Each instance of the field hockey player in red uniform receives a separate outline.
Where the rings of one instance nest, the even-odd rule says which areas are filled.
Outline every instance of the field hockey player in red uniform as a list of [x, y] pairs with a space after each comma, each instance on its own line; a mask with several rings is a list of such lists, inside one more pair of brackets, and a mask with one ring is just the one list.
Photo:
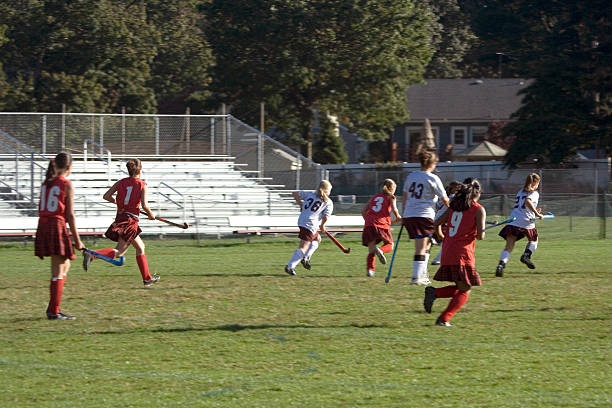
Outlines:
[[35, 255], [42, 259], [46, 256], [51, 257], [51, 268], [50, 299], [46, 313], [48, 320], [75, 320], [74, 316], [66, 315], [61, 312], [61, 301], [66, 278], [70, 267], [70, 261], [76, 257], [66, 226], [66, 221], [70, 227], [74, 242], [74, 246], [79, 250], [84, 247], [80, 239], [75, 220], [73, 202], [74, 193], [71, 182], [66, 178], [71, 172], [72, 157], [69, 153], [61, 152], [55, 158], [50, 160], [46, 174], [45, 180], [41, 187], [39, 209], [39, 220], [35, 240]]
[[[117, 205], [117, 212], [116, 219], [106, 231], [105, 236], [113, 241], [117, 242], [116, 248], [106, 248], [95, 251], [112, 258], [123, 256], [131, 244], [136, 250], [136, 259], [145, 287], [152, 285], [160, 280], [160, 275], [150, 275], [144, 243], [140, 237], [141, 230], [138, 224], [139, 220], [140, 205], [150, 220], [156, 219], [147, 204], [147, 184], [140, 178], [142, 167], [140, 159], [129, 159], [126, 165], [129, 176], [115, 183], [103, 196], [105, 200]], [[95, 257], [88, 253], [84, 253], [83, 268], [87, 271], [91, 262]]]
[[[386, 259], [384, 254], [393, 250], [393, 239], [390, 229], [391, 219], [390, 214], [393, 213], [395, 217], [395, 221], [402, 221], [396, 205], [396, 198], [394, 194], [396, 189], [396, 183], [391, 179], [386, 179], [383, 183], [382, 192], [374, 195], [366, 205], [362, 208], [361, 213], [364, 219], [364, 228], [362, 234], [362, 245], [367, 246], [369, 250], [366, 263], [366, 276], [371, 277], [375, 275], [375, 256], [377, 256], [383, 265], [387, 263]], [[382, 247], [376, 247], [379, 242], [383, 242]]]
[[532, 173], [527, 176], [523, 189], [517, 193], [514, 207], [511, 213], [511, 218], [515, 218], [498, 233], [506, 242], [504, 250], [500, 253], [500, 259], [495, 273], [497, 277], [502, 277], [504, 269], [515, 246], [515, 242], [526, 236], [528, 242], [522, 255], [519, 260], [530, 269], [536, 269], [531, 257], [538, 245], [538, 234], [535, 222], [536, 217], [542, 220], [543, 216], [538, 207], [539, 196], [538, 189], [540, 182], [540, 177], [537, 173]]
[[[437, 233], [443, 240], [441, 265], [434, 277], [438, 281], [451, 281], [455, 284], [437, 289], [432, 286], [425, 287], [424, 307], [426, 312], [430, 313], [435, 299], [440, 298], [452, 298], [447, 307], [437, 319], [435, 323], [442, 326], [451, 326], [450, 321], [460, 308], [467, 302], [471, 287], [481, 285], [481, 279], [475, 267], [475, 239], [481, 240], [485, 237], [484, 227], [485, 229], [486, 210], [478, 203], [481, 193], [481, 186], [477, 180], [473, 180], [470, 184], [464, 184], [450, 201], [449, 211], [445, 212], [435, 223]], [[441, 227], [443, 223], [447, 225], [448, 233], [445, 237]]]

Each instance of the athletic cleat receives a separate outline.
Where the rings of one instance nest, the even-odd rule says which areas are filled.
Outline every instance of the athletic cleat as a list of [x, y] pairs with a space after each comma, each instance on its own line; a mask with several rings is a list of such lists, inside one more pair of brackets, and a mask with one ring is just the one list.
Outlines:
[[75, 320], [76, 318], [75, 316], [67, 315], [60, 312], [61, 313], [55, 314], [53, 314], [47, 313], [47, 319], [52, 320]]
[[368, 269], [366, 273], [366, 276], [369, 277], [373, 277], [375, 275], [375, 271], [374, 270], [370, 270]]
[[440, 261], [434, 260], [431, 262], [431, 265], [440, 265]]
[[425, 288], [424, 303], [424, 308], [427, 313], [431, 313], [433, 304], [436, 298], [436, 292], [434, 287], [432, 286], [428, 286]]
[[87, 271], [94, 257], [89, 253], [84, 251], [83, 252], [83, 261], [82, 265], [84, 270]]
[[301, 263], [304, 268], [308, 270], [311, 270], [311, 264], [309, 259], [303, 258], [302, 257]]
[[379, 259], [382, 264], [386, 264], [387, 262], [386, 258], [384, 254], [380, 248], [376, 248], [375, 253]]
[[294, 276], [296, 275], [295, 269], [289, 267], [289, 265], [286, 265], [284, 269], [287, 274]]
[[435, 325], [449, 327], [453, 326], [452, 325], [451, 323], [443, 320], [439, 317], [438, 317], [435, 323]]
[[157, 275], [153, 275], [151, 279], [147, 280], [144, 280], [143, 283], [145, 287], [149, 287], [156, 283], [160, 280], [160, 276], [156, 274]]
[[421, 278], [423, 279], [412, 278], [411, 280], [411, 284], [416, 285], [427, 285], [431, 284], [431, 280], [430, 282], [429, 278]]
[[526, 265], [529, 269], [535, 269], [535, 266], [528, 255], [523, 254], [520, 259], [520, 261]]
[[505, 266], [505, 264], [498, 264], [497, 268], [496, 266], [495, 276], [498, 277], [503, 277], [503, 273]]

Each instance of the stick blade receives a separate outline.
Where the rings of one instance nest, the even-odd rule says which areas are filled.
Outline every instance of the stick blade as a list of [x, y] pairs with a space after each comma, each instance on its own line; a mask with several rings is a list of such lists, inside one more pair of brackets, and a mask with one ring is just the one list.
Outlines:
[[189, 226], [186, 222], [184, 223], [182, 228], [184, 229], [188, 229], [189, 227]]

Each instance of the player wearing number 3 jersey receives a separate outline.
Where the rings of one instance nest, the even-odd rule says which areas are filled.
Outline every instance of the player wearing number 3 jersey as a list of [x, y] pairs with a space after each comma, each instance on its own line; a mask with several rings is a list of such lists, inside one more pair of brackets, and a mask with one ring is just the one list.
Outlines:
[[[481, 285], [481, 280], [475, 266], [475, 239], [484, 239], [484, 233], [486, 213], [484, 208], [477, 202], [480, 198], [481, 188], [478, 180], [474, 180], [470, 183], [463, 185], [450, 201], [450, 209], [441, 216], [435, 223], [439, 237], [444, 238], [442, 250], [441, 265], [433, 279], [439, 281], [452, 281], [454, 285], [438, 288], [431, 286], [426, 287], [424, 305], [426, 312], [430, 313], [435, 299], [440, 298], [452, 298], [444, 312], [436, 320], [437, 325], [450, 326], [449, 321], [460, 308], [467, 302], [471, 287]], [[440, 227], [446, 223], [448, 233], [445, 237]]]
[[295, 251], [289, 262], [285, 267], [285, 272], [291, 275], [296, 275], [295, 268], [300, 261], [306, 269], [311, 269], [310, 258], [318, 247], [321, 239], [319, 235], [318, 231], [324, 232], [326, 222], [333, 212], [333, 203], [329, 197], [332, 187], [331, 183], [326, 180], [322, 180], [319, 185], [318, 189], [315, 193], [303, 191], [297, 191], [293, 193], [294, 198], [301, 208], [301, 212], [298, 221], [300, 244], [299, 248]]
[[[95, 251], [111, 258], [123, 256], [131, 244], [136, 250], [136, 259], [145, 287], [149, 286], [159, 281], [159, 275], [150, 275], [144, 243], [140, 237], [141, 230], [139, 224], [140, 205], [150, 220], [156, 219], [147, 204], [147, 191], [146, 182], [140, 179], [142, 167], [140, 159], [130, 159], [126, 164], [129, 176], [115, 183], [103, 196], [105, 200], [117, 205], [117, 212], [115, 220], [106, 231], [105, 236], [113, 241], [117, 242], [116, 247], [100, 249]], [[88, 253], [84, 254], [83, 268], [87, 270], [94, 257]]]
[[[396, 204], [396, 199], [394, 194], [396, 189], [396, 183], [391, 179], [386, 179], [383, 183], [382, 192], [375, 195], [369, 201], [362, 209], [361, 213], [364, 218], [364, 228], [362, 234], [362, 245], [367, 246], [369, 250], [366, 262], [366, 276], [371, 277], [375, 275], [375, 257], [377, 255], [382, 264], [386, 264], [386, 259], [384, 254], [393, 250], [393, 238], [390, 230], [391, 218], [390, 216], [393, 212], [397, 222], [401, 220]], [[379, 249], [376, 245], [382, 241], [384, 243]]]
[[443, 204], [448, 206], [449, 201], [443, 185], [438, 176], [432, 173], [436, 166], [438, 159], [434, 153], [425, 151], [420, 154], [421, 171], [414, 171], [408, 175], [404, 184], [402, 197], [403, 215], [403, 224], [411, 239], [415, 239], [415, 251], [413, 265], [412, 284], [430, 284], [427, 269], [429, 254], [429, 242], [434, 230], [433, 221], [435, 214], [434, 206], [439, 197]]
[[75, 247], [79, 249], [84, 248], [77, 230], [73, 207], [73, 188], [71, 182], [66, 178], [71, 172], [72, 157], [69, 153], [61, 152], [55, 158], [50, 160], [45, 179], [41, 187], [39, 209], [39, 220], [35, 240], [35, 255], [42, 259], [46, 256], [51, 257], [51, 267], [50, 300], [46, 312], [48, 320], [72, 320], [76, 317], [61, 313], [60, 308], [64, 285], [70, 266], [70, 260], [76, 258], [72, 243], [66, 227], [66, 222], [70, 225]]

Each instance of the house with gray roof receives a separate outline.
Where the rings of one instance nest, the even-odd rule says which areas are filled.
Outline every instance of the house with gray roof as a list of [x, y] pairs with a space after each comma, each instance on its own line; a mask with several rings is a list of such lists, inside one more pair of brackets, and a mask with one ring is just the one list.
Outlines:
[[407, 101], [406, 105], [411, 117], [407, 122], [396, 126], [390, 141], [391, 153], [389, 159], [395, 161], [410, 162], [424, 131], [424, 124], [426, 117], [430, 121], [438, 155], [443, 159], [447, 159], [449, 151], [452, 147], [452, 156], [460, 155], [483, 142], [489, 125], [493, 122], [511, 122], [511, 115], [520, 108], [522, 96], [517, 94], [528, 85], [531, 81], [518, 78], [496, 79], [431, 79], [422, 84], [411, 86], [406, 92]]

